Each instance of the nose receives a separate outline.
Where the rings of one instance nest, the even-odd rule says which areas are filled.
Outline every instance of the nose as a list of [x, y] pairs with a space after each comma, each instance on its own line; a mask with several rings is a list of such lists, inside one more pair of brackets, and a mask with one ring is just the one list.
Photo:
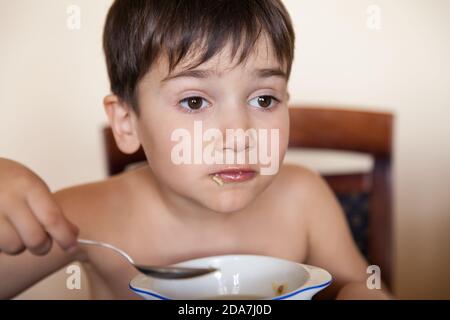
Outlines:
[[221, 131], [225, 141], [223, 145], [221, 146], [223, 151], [232, 151], [236, 153], [243, 152], [250, 148], [254, 143], [254, 137], [251, 126], [251, 120], [246, 106], [241, 104], [237, 105], [236, 104], [230, 107], [224, 106], [220, 111], [218, 115], [219, 119], [218, 123], [220, 124], [219, 130]]

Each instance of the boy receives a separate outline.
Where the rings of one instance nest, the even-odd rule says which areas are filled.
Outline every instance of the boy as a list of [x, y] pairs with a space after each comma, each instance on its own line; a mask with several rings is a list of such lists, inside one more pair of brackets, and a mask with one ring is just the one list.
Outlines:
[[[0, 298], [11, 298], [41, 279], [75, 260], [82, 261], [88, 272], [93, 299], [127, 299], [136, 297], [128, 288], [128, 283], [137, 273], [122, 257], [95, 247], [76, 246], [76, 237], [108, 242], [126, 251], [140, 264], [167, 265], [189, 259], [211, 255], [241, 253], [268, 255], [323, 267], [333, 275], [333, 284], [322, 293], [327, 297], [350, 298], [386, 298], [384, 291], [366, 289], [367, 265], [353, 242], [343, 214], [333, 195], [319, 176], [302, 167], [281, 165], [287, 148], [289, 129], [287, 84], [294, 55], [294, 32], [287, 12], [279, 0], [116, 0], [109, 12], [104, 31], [104, 47], [112, 93], [104, 99], [104, 106], [118, 146], [124, 153], [134, 153], [142, 145], [150, 164], [100, 182], [74, 187], [51, 194], [43, 181], [21, 165], [5, 159], [0, 160], [0, 274], [2, 278]], [[208, 148], [218, 157], [245, 156], [246, 161], [257, 147], [269, 147], [272, 165], [280, 169], [265, 175], [266, 163], [262, 161], [239, 163], [195, 161], [178, 161], [191, 151], [192, 144], [181, 150], [174, 133], [181, 129], [193, 136], [198, 122], [205, 130], [214, 129], [227, 137], [210, 136]], [[251, 134], [236, 142], [224, 132], [231, 130], [269, 131], [270, 144]]]

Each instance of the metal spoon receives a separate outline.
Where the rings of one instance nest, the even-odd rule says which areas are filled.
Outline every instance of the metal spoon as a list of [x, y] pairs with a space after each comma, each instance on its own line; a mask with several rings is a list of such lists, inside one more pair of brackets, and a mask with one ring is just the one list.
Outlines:
[[128, 254], [114, 246], [110, 244], [97, 241], [82, 239], [78, 239], [78, 244], [89, 245], [93, 245], [102, 247], [110, 249], [114, 251], [122, 256], [127, 259], [130, 264], [134, 266], [137, 270], [144, 274], [155, 278], [166, 279], [179, 279], [190, 278], [207, 274], [219, 270], [211, 267], [207, 268], [174, 267], [176, 266], [153, 266], [137, 265], [134, 261]]

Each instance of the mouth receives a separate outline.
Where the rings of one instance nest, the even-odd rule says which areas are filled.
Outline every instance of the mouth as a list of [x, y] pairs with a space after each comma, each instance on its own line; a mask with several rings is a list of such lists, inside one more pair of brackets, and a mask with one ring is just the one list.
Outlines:
[[209, 175], [220, 185], [220, 182], [225, 183], [235, 183], [248, 181], [252, 179], [257, 175], [257, 171], [249, 168], [229, 168], [220, 170]]

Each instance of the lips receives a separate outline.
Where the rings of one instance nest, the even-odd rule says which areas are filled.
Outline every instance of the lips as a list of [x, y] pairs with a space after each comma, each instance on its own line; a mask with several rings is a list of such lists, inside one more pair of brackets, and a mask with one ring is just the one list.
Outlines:
[[239, 169], [227, 169], [221, 170], [212, 174], [214, 176], [216, 176], [220, 178], [223, 182], [228, 183], [238, 182], [242, 182], [250, 180], [255, 177], [257, 173], [254, 170], [250, 169], [241, 169], [237, 168]]

